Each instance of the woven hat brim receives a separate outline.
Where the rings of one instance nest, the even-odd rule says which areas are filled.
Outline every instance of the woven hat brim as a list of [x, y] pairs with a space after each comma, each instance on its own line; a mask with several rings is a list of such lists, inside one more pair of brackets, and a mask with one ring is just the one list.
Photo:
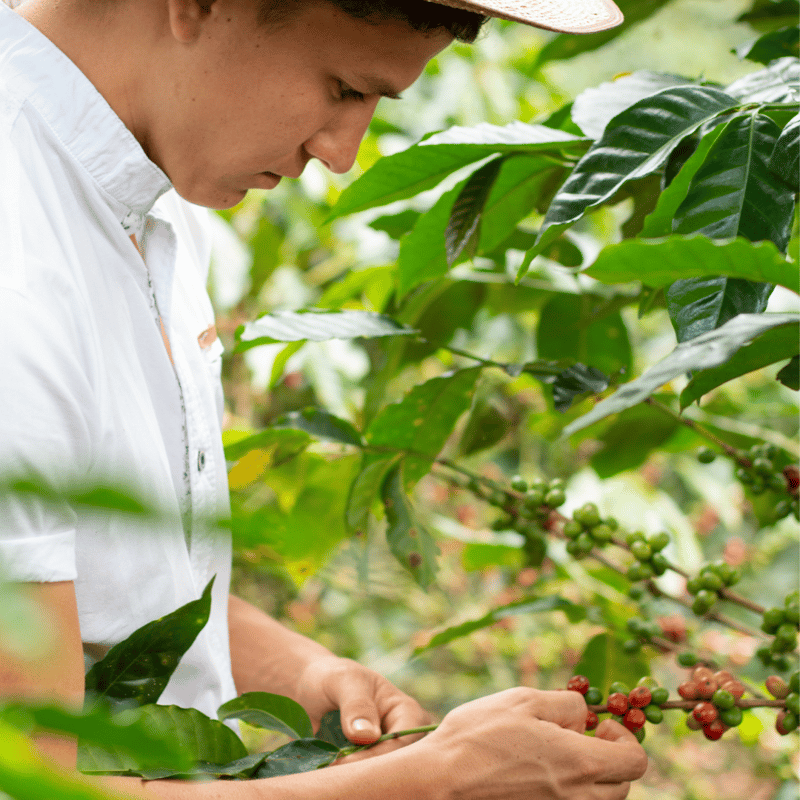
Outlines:
[[597, 32], [615, 27], [623, 22], [624, 16], [617, 6], [610, 0], [428, 0], [428, 1], [484, 15], [513, 21], [556, 32], [581, 34]]

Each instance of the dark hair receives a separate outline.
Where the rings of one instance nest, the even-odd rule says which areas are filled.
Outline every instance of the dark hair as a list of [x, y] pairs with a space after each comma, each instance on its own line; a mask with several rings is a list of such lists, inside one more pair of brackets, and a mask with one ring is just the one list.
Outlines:
[[[406, 22], [414, 29], [423, 32], [446, 29], [456, 40], [468, 43], [474, 42], [481, 28], [488, 18], [475, 13], [425, 0], [323, 0], [333, 5], [352, 17], [372, 22], [379, 22], [385, 20], [396, 20]], [[261, 6], [259, 16], [263, 24], [280, 24], [288, 19], [293, 11], [303, 0], [260, 0]]]

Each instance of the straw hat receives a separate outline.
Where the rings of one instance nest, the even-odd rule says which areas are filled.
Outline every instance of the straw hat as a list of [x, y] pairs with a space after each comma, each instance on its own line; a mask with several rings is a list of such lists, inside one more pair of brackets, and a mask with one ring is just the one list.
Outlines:
[[611, 0], [428, 0], [439, 4], [474, 12], [483, 15], [515, 21], [552, 31], [568, 33], [592, 33], [617, 26], [624, 20], [623, 14]]

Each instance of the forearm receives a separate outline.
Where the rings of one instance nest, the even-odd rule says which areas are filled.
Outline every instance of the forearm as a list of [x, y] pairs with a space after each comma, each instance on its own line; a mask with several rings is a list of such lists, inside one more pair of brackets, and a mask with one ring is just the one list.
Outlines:
[[228, 617], [232, 668], [235, 684], [239, 693], [254, 691], [267, 691], [288, 696], [297, 699], [296, 679], [308, 663], [317, 658], [333, 656], [330, 651], [306, 637], [288, 629], [251, 604], [230, 595]]

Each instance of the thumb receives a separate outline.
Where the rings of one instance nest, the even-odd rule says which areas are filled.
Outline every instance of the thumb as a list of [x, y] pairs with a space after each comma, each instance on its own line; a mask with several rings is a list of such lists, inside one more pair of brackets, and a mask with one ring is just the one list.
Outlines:
[[382, 734], [378, 710], [374, 702], [366, 693], [362, 695], [354, 695], [349, 699], [342, 703], [340, 708], [342, 729], [346, 737], [355, 744], [361, 745], [375, 742]]

